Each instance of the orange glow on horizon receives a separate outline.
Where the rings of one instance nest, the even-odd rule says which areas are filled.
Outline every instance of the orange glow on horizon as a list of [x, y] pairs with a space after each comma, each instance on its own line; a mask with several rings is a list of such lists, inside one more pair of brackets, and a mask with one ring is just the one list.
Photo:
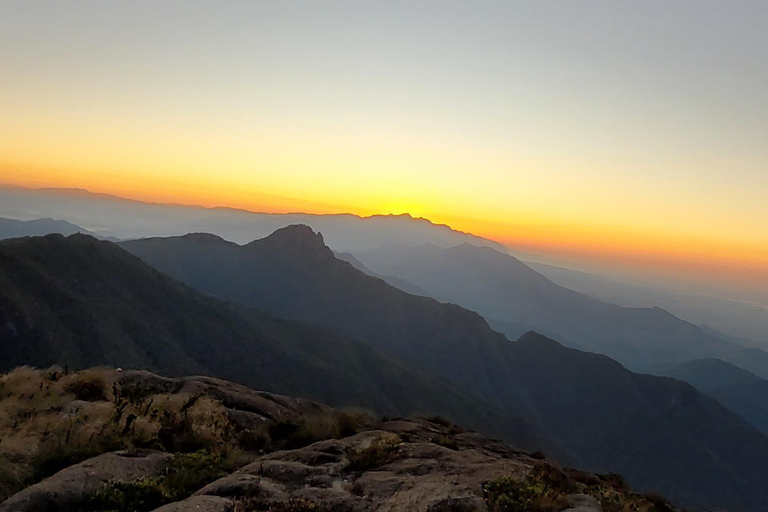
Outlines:
[[433, 210], [426, 204], [394, 200], [377, 205], [361, 206], [353, 201], [342, 204], [256, 192], [246, 187], [189, 183], [182, 184], [157, 177], [144, 181], [128, 180], [105, 173], [31, 172], [27, 169], [7, 166], [3, 168], [3, 183], [31, 188], [85, 188], [91, 192], [108, 194], [128, 199], [157, 203], [171, 203], [209, 207], [228, 207], [264, 213], [287, 213], [298, 212], [320, 214], [350, 213], [361, 216], [406, 213], [499, 242], [519, 251], [614, 267], [649, 272], [657, 275], [707, 280], [715, 283], [742, 286], [754, 286], [756, 282], [768, 283], [768, 247], [739, 243], [733, 240], [717, 240], [624, 229], [618, 226], [567, 225], [522, 218], [507, 220], [469, 218]]

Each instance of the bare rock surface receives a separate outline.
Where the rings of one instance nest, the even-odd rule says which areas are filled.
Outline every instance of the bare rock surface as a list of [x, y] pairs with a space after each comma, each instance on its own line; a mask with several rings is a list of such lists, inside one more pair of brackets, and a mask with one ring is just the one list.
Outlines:
[[[320, 510], [405, 512], [436, 510], [484, 510], [483, 483], [504, 474], [522, 479], [530, 472], [534, 461], [524, 456], [508, 457], [515, 452], [498, 453], [473, 447], [474, 438], [450, 448], [427, 441], [432, 434], [425, 423], [401, 421], [382, 425], [382, 429], [366, 431], [345, 439], [324, 441], [296, 450], [278, 452], [268, 455], [201, 489], [197, 495], [240, 496], [267, 503], [274, 501], [299, 500], [314, 503]], [[380, 453], [375, 447], [386, 443]]]
[[155, 510], [155, 512], [233, 512], [235, 504], [231, 500], [214, 496], [194, 496], [179, 502], [166, 505]]
[[[158, 394], [182, 395], [178, 413], [163, 412], [170, 439], [202, 439], [206, 445], [158, 444], [172, 453], [144, 450], [106, 453], [67, 468], [10, 496], [0, 507], [0, 512], [112, 512], [116, 510], [172, 512], [470, 512], [533, 509], [573, 512], [601, 512], [605, 510], [631, 510], [637, 512], [677, 512], [670, 505], [631, 491], [619, 475], [599, 475], [563, 467], [538, 454], [526, 454], [500, 442], [461, 428], [441, 418], [377, 419], [334, 410], [316, 402], [256, 391], [225, 381], [206, 377], [166, 378], [144, 371], [124, 371], [114, 379], [120, 387], [113, 400], [87, 403], [80, 400], [66, 402], [60, 411], [81, 418], [83, 412], [128, 403], [144, 421], [162, 413], [148, 410]], [[215, 408], [208, 404], [190, 416], [200, 395], [214, 398]], [[122, 431], [128, 431], [127, 423], [119, 425]], [[198, 428], [202, 437], [193, 437]]]
[[137, 389], [143, 394], [174, 393], [203, 394], [217, 400], [230, 411], [233, 416], [252, 422], [262, 420], [278, 421], [299, 419], [305, 416], [321, 412], [327, 412], [333, 410], [329, 406], [308, 400], [254, 390], [245, 386], [228, 381], [205, 376], [197, 376], [174, 378], [163, 377], [148, 371], [140, 370], [133, 370], [121, 373], [120, 384], [126, 390]]
[[603, 509], [599, 502], [593, 497], [585, 494], [576, 494], [565, 497], [569, 507], [562, 512], [603, 512]]
[[171, 456], [162, 452], [146, 451], [132, 453], [124, 451], [110, 453], [106, 453], [67, 468], [44, 480], [21, 491], [0, 504], [0, 512], [51, 512], [76, 509], [77, 505], [90, 497], [111, 481], [128, 481], [157, 474], [165, 468]]

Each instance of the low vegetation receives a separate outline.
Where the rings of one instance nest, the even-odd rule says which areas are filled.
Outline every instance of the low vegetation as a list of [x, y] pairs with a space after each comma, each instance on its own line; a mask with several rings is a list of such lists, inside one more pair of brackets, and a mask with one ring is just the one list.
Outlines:
[[363, 426], [372, 424], [376, 419], [370, 412], [363, 410], [350, 410], [346, 411], [335, 411], [329, 414], [316, 414], [306, 416], [299, 421], [285, 420], [272, 423], [267, 430], [267, 437], [262, 441], [269, 452], [278, 449], [293, 449], [300, 448], [321, 440], [336, 439], [353, 435], [359, 431]]
[[390, 462], [396, 458], [398, 450], [402, 442], [401, 438], [393, 433], [373, 440], [367, 445], [349, 451], [347, 454], [348, 463], [346, 469], [350, 471], [364, 471], [382, 466]]
[[256, 499], [248, 499], [239, 501], [235, 507], [234, 512], [320, 512], [322, 510], [318, 504], [308, 499], [298, 498], [300, 499], [291, 499], [287, 501], [268, 501]]
[[[282, 413], [277, 421], [238, 422], [234, 411], [205, 393], [172, 392], [160, 380], [133, 386], [115, 370], [103, 368], [72, 372], [57, 367], [44, 370], [22, 367], [0, 377], [0, 502], [19, 490], [83, 460], [114, 450], [136, 451], [159, 450], [172, 455], [159, 471], [128, 481], [112, 481], [80, 503], [77, 509], [86, 512], [148, 512], [167, 504], [183, 500], [201, 488], [263, 455], [277, 450], [302, 448], [321, 440], [346, 438], [366, 429], [372, 431], [347, 444], [334, 455], [351, 483], [350, 495], [365, 497], [365, 488], [360, 482], [367, 471], [378, 471], [384, 466], [401, 460], [414, 446], [430, 442], [460, 453], [444, 456], [460, 458], [467, 445], [460, 439], [462, 430], [443, 418], [413, 419], [421, 428], [399, 434], [378, 430], [383, 424], [366, 411], [354, 410], [340, 411], [319, 407], [308, 407], [299, 414]], [[669, 512], [674, 510], [661, 498], [651, 495], [644, 496], [631, 492], [619, 475], [598, 475], [557, 467], [540, 458], [532, 458], [533, 468], [525, 479], [519, 473], [476, 484], [482, 491], [488, 512], [559, 512], [569, 507], [568, 495], [585, 493], [599, 501], [605, 512]], [[318, 512], [324, 508], [314, 501], [294, 496], [282, 501], [272, 501], [245, 492], [234, 500], [235, 512]], [[431, 508], [431, 512], [471, 512], [477, 503], [449, 499]]]
[[584, 494], [595, 498], [601, 505], [605, 512], [676, 512], [665, 500], [654, 495], [641, 495], [630, 491], [621, 476], [612, 474], [596, 475], [575, 470], [559, 468], [547, 463], [538, 463], [527, 479], [522, 480], [504, 476], [486, 483], [483, 490], [485, 499], [489, 512], [559, 512], [569, 507], [566, 496], [576, 494]]
[[157, 478], [143, 478], [127, 482], [120, 481], [112, 482], [82, 505], [83, 512], [130, 511], [140, 512], [153, 510], [165, 504], [182, 500], [207, 484], [227, 474], [243, 464], [242, 454], [217, 455], [208, 451], [201, 451], [187, 454], [183, 453], [175, 454], [168, 468]]
[[262, 429], [245, 429], [234, 423], [221, 403], [203, 394], [167, 393], [121, 386], [117, 371], [104, 368], [74, 372], [58, 367], [42, 370], [22, 367], [0, 376], [0, 502], [14, 493], [67, 467], [106, 452], [121, 450], [155, 449], [175, 454], [169, 467], [158, 479], [145, 479], [132, 482], [113, 482], [88, 504], [90, 510], [149, 510], [160, 504], [182, 499], [209, 482], [247, 463], [259, 454], [285, 448], [298, 448], [320, 440], [351, 435], [374, 418], [366, 411], [336, 411], [311, 415], [296, 421], [282, 421], [266, 424]]

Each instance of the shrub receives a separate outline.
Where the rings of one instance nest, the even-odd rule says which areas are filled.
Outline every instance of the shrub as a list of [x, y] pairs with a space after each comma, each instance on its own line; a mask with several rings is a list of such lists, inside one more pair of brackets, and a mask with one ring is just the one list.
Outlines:
[[438, 445], [455, 451], [459, 450], [459, 445], [455, 438], [445, 435], [441, 435], [435, 438], [433, 442]]
[[372, 424], [375, 420], [375, 416], [369, 411], [361, 409], [352, 409], [336, 412], [334, 412], [333, 417], [337, 430], [336, 434], [338, 438], [348, 437], [357, 434], [364, 426]]
[[433, 415], [422, 418], [427, 421], [447, 428], [453, 426], [452, 422], [444, 417], [439, 415]]
[[117, 437], [94, 440], [92, 443], [82, 445], [78, 443], [55, 439], [42, 444], [37, 455], [31, 462], [32, 470], [31, 481], [36, 482], [53, 475], [59, 471], [70, 466], [109, 451], [113, 451], [125, 448], [125, 444]]
[[144, 478], [127, 482], [119, 481], [111, 482], [87, 501], [82, 509], [89, 512], [117, 511], [144, 512], [153, 510], [165, 504], [183, 500], [207, 484], [225, 475], [240, 463], [235, 458], [223, 457], [202, 451], [189, 454], [176, 454], [162, 475], [154, 478]]
[[269, 426], [268, 431], [269, 437], [274, 441], [284, 441], [288, 440], [299, 432], [302, 426], [298, 422], [287, 420], [282, 420], [273, 423]]
[[566, 505], [559, 493], [549, 490], [536, 481], [529, 479], [520, 481], [509, 477], [502, 477], [485, 484], [483, 489], [486, 502], [489, 512], [556, 512], [563, 509]]
[[297, 449], [324, 440], [346, 437], [356, 434], [365, 425], [372, 422], [372, 414], [366, 411], [345, 411], [343, 412], [323, 413], [307, 416], [300, 421], [282, 420], [271, 424], [268, 429], [268, 434], [274, 448]]
[[665, 498], [653, 492], [649, 492], [642, 497], [652, 506], [651, 510], [655, 512], [674, 512], [674, 510]]
[[115, 511], [146, 512], [160, 507], [172, 501], [163, 488], [161, 482], [157, 479], [145, 478], [129, 482], [112, 482], [100, 490], [83, 504], [82, 510], [90, 512]]
[[396, 458], [397, 452], [402, 441], [399, 436], [393, 434], [376, 439], [366, 446], [353, 448], [347, 452], [348, 463], [346, 469], [352, 471], [363, 471], [381, 466], [390, 462]]
[[236, 506], [234, 512], [320, 512], [320, 508], [318, 504], [310, 500], [302, 498], [293, 498], [286, 501], [266, 501], [258, 499], [242, 500]]
[[426, 512], [480, 512], [473, 500], [465, 498], [447, 498], [429, 506]]
[[66, 384], [64, 388], [66, 392], [74, 395], [76, 399], [90, 402], [107, 400], [107, 386], [103, 377], [95, 372], [81, 372]]
[[237, 465], [232, 458], [218, 456], [206, 451], [200, 451], [195, 453], [185, 454], [176, 454], [163, 475], [162, 486], [166, 493], [174, 501], [182, 500], [209, 483], [226, 475], [228, 470]]

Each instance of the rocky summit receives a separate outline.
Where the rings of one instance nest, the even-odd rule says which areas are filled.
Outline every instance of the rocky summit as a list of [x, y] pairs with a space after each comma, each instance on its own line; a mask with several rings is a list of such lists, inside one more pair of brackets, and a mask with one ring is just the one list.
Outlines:
[[363, 410], [337, 410], [312, 401], [255, 391], [240, 385], [208, 377], [164, 378], [149, 372], [102, 369], [69, 372], [59, 367], [41, 371], [23, 367], [3, 376], [0, 391], [0, 458], [1, 512], [144, 511], [254, 512], [259, 511], [500, 511], [575, 511], [674, 511], [662, 498], [631, 492], [619, 475], [598, 475], [561, 467], [540, 454], [528, 454], [439, 418], [377, 418]]

